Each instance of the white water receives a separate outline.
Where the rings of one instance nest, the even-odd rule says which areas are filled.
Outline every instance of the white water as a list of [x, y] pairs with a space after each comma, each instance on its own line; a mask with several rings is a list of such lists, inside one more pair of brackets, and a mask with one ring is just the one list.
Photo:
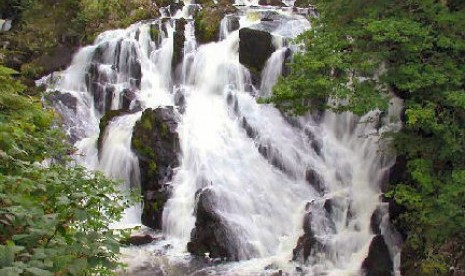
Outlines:
[[[191, 271], [201, 271], [223, 275], [253, 275], [263, 273], [265, 267], [271, 264], [292, 274], [298, 265], [308, 274], [349, 275], [358, 274], [373, 235], [370, 228], [370, 217], [379, 204], [380, 186], [384, 172], [391, 164], [392, 158], [380, 153], [379, 136], [385, 129], [377, 130], [378, 111], [373, 111], [360, 119], [346, 112], [338, 115], [328, 112], [320, 118], [310, 116], [294, 119], [293, 124], [271, 105], [258, 105], [253, 95], [250, 73], [239, 62], [238, 54], [239, 40], [238, 31], [231, 32], [227, 22], [222, 21], [220, 41], [200, 46], [196, 44], [192, 21], [186, 25], [184, 55], [178, 79], [173, 74], [171, 64], [173, 53], [173, 24], [169, 21], [162, 23], [158, 21], [135, 24], [127, 29], [105, 32], [98, 37], [94, 45], [82, 49], [75, 57], [72, 65], [60, 75], [58, 82], [48, 89], [71, 93], [78, 101], [76, 112], [61, 106], [56, 107], [65, 119], [66, 129], [76, 137], [77, 162], [91, 169], [101, 170], [109, 176], [123, 181], [122, 190], [139, 185], [138, 161], [130, 148], [132, 128], [142, 113], [133, 111], [110, 122], [104, 134], [100, 156], [95, 144], [99, 133], [98, 122], [104, 112], [98, 108], [86, 84], [85, 72], [89, 70], [96, 51], [104, 52], [97, 68], [104, 83], [115, 88], [110, 109], [121, 109], [123, 89], [132, 89], [135, 93], [130, 109], [139, 105], [142, 109], [174, 105], [176, 94], [185, 96], [185, 105], [178, 130], [181, 142], [182, 158], [171, 184], [173, 188], [172, 196], [166, 204], [163, 216], [163, 241], [149, 246], [129, 249], [124, 260], [129, 264], [131, 276], [161, 266], [167, 275], [173, 274], [177, 267], [186, 266], [186, 246], [195, 223], [195, 193], [206, 186], [214, 192], [216, 212], [228, 222], [232, 238], [240, 249], [239, 257], [242, 261], [214, 267], [190, 267]], [[282, 71], [282, 66], [287, 48], [283, 46], [287, 38], [294, 37], [310, 26], [304, 18], [292, 15], [291, 20], [283, 21], [273, 32], [278, 49], [269, 59], [261, 75], [262, 83], [257, 95], [267, 97]], [[303, 216], [309, 209], [312, 213], [311, 225], [317, 240], [324, 245], [324, 250], [315, 251], [306, 264], [290, 261], [299, 237], [303, 235]], [[135, 206], [127, 211], [123, 220], [113, 227], [140, 225], [140, 206]], [[322, 195], [305, 180], [308, 169], [315, 170], [322, 179], [325, 191]], [[139, 62], [142, 73], [140, 87], [132, 80], [131, 63]], [[161, 30], [163, 23], [166, 30], [158, 42], [150, 39], [150, 25], [154, 25]], [[245, 11], [240, 20], [242, 28], [259, 22]], [[334, 199], [338, 207], [329, 216], [324, 209], [325, 199]], [[173, 17], [189, 17], [186, 8]], [[386, 128], [397, 127], [396, 122], [386, 122]], [[247, 5], [256, 5], [255, 1], [243, 1]], [[396, 116], [399, 110], [392, 109], [390, 114]]]

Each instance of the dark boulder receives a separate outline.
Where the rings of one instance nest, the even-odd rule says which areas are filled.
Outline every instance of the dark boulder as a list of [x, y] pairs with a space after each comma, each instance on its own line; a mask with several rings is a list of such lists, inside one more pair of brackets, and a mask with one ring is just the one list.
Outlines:
[[179, 166], [178, 156], [180, 152], [180, 147], [178, 134], [176, 130], [178, 124], [175, 112], [172, 106], [163, 108], [151, 109], [144, 110], [140, 120], [135, 125], [131, 142], [131, 147], [138, 157], [141, 176], [141, 187], [144, 206], [142, 216], [142, 223], [147, 226], [156, 229], [161, 229], [163, 208], [170, 195], [170, 187], [166, 184], [172, 179], [173, 173], [173, 169]]
[[258, 135], [257, 131], [250, 125], [245, 117], [242, 118], [242, 122], [241, 124], [242, 128], [246, 131], [247, 136], [252, 139], [255, 139]]
[[169, 6], [169, 11], [172, 17], [173, 16], [174, 16], [178, 10], [182, 10], [183, 6], [184, 8], [184, 3], [181, 1], [177, 2], [179, 3], [171, 3]]
[[129, 238], [122, 241], [121, 242], [122, 244], [127, 245], [133, 245], [138, 246], [148, 244], [156, 240], [157, 239], [148, 234], [136, 234], [129, 237]]
[[[304, 219], [303, 225], [304, 233], [297, 241], [297, 245], [293, 251], [293, 260], [298, 261], [305, 262], [312, 253], [313, 251], [318, 250], [322, 248], [322, 244], [317, 240], [313, 231], [311, 223], [312, 221], [312, 211], [310, 210], [305, 214]], [[313, 206], [309, 206], [310, 208]]]
[[100, 65], [94, 62], [90, 65], [85, 77], [86, 85], [89, 92], [93, 97], [95, 107], [99, 112], [103, 113], [110, 109], [112, 100], [114, 95], [114, 88], [112, 84], [116, 81], [116, 74], [109, 74], [100, 70]]
[[240, 18], [236, 15], [228, 15], [224, 17], [224, 20], [227, 20], [227, 28], [228, 32], [232, 32], [237, 30], [240, 28], [240, 24], [239, 20]]
[[51, 105], [55, 106], [59, 104], [60, 104], [73, 111], [76, 112], [77, 106], [77, 98], [72, 95], [69, 93], [64, 93], [59, 91], [55, 91], [47, 94], [46, 94], [45, 98]]
[[259, 0], [259, 5], [266, 6], [282, 6], [284, 5], [281, 0]]
[[175, 30], [173, 40], [173, 52], [172, 67], [174, 71], [176, 67], [179, 63], [181, 63], [182, 62], [184, 49], [185, 37], [184, 33], [187, 22], [184, 18], [180, 19], [175, 22]]
[[324, 182], [322, 178], [314, 169], [310, 168], [308, 169], [307, 169], [305, 177], [306, 181], [321, 195], [325, 193], [325, 189]]
[[194, 255], [203, 256], [208, 253], [210, 258], [220, 258], [234, 261], [239, 259], [238, 250], [236, 244], [233, 240], [232, 236], [229, 232], [227, 224], [223, 217], [216, 212], [216, 200], [214, 192], [210, 189], [206, 188], [198, 192], [197, 196], [196, 215], [196, 220], [195, 227], [192, 231], [191, 236], [191, 240], [187, 246], [188, 251]]
[[383, 218], [386, 213], [386, 211], [380, 206], [378, 206], [373, 213], [370, 220], [370, 227], [373, 233], [377, 235], [381, 235], [381, 230], [380, 228], [382, 221]]
[[[71, 46], [59, 44], [55, 47], [32, 61], [32, 63], [34, 66], [42, 68], [41, 75], [47, 75], [53, 72], [65, 69], [71, 64], [72, 60], [74, 54], [78, 48]], [[36, 78], [41, 76], [35, 76]]]
[[393, 262], [390, 255], [389, 250], [386, 244], [384, 238], [380, 235], [376, 235], [372, 240], [369, 249], [368, 255], [365, 259], [362, 264], [362, 269], [365, 276], [391, 276], [393, 273]]
[[[248, 28], [244, 28], [239, 31], [240, 44], [239, 42], [239, 59], [240, 63], [247, 67], [250, 71], [253, 76], [260, 76], [261, 72], [265, 66], [266, 62], [275, 50], [272, 40], [272, 35], [269, 33], [264, 31]], [[257, 79], [257, 78], [252, 77], [253, 81]], [[253, 84], [257, 84], [256, 80]]]
[[[134, 90], [126, 88], [126, 89], [123, 90], [120, 95], [121, 99], [121, 108], [124, 110], [128, 111], [132, 108], [131, 107], [132, 102], [136, 100], [136, 93]], [[133, 109], [137, 109], [139, 108], [135, 108]]]

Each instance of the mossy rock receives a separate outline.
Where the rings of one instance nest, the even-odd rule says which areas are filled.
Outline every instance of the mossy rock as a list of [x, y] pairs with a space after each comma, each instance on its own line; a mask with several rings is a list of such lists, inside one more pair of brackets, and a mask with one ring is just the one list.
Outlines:
[[236, 12], [236, 8], [232, 4], [230, 1], [221, 1], [217, 4], [208, 4], [195, 14], [195, 31], [197, 40], [202, 44], [211, 42], [219, 40], [220, 24], [225, 15], [230, 14]]
[[182, 62], [184, 49], [185, 38], [184, 34], [185, 30], [185, 26], [188, 22], [184, 18], [177, 20], [175, 23], [175, 29], [173, 41], [173, 53], [172, 66], [173, 70], [175, 69], [178, 64]]
[[177, 126], [177, 118], [173, 107], [165, 107], [167, 108], [148, 109], [144, 111], [140, 119], [135, 125], [131, 142], [131, 146], [136, 155], [138, 156], [141, 176], [141, 189], [144, 200], [144, 207], [142, 217], [143, 224], [154, 229], [161, 229], [162, 222], [161, 221], [164, 205], [169, 197], [169, 190], [167, 186], [173, 175], [173, 169], [179, 166], [178, 156], [180, 151], [180, 146], [178, 134], [176, 130]]
[[305, 8], [309, 7], [310, 4], [311, 6], [311, 1], [309, 0], [296, 0], [294, 4], [294, 7]]
[[104, 116], [100, 119], [99, 126], [100, 133], [97, 141], [97, 145], [99, 153], [101, 152], [102, 148], [102, 144], [106, 129], [109, 124], [114, 118], [128, 114], [130, 112], [123, 110], [111, 110], [106, 112]]

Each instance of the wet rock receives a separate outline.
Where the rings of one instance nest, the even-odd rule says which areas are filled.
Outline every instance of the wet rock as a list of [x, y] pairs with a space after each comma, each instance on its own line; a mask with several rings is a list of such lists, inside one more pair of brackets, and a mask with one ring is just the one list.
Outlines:
[[380, 227], [384, 214], [385, 216], [385, 212], [379, 205], [373, 213], [370, 220], [370, 227], [373, 233], [377, 235], [381, 235], [381, 231]]
[[148, 244], [156, 240], [154, 237], [148, 234], [143, 234], [145, 235], [140, 234], [136, 234], [131, 236], [127, 239], [122, 241], [121, 243], [127, 245], [133, 245], [138, 246]]
[[256, 138], [258, 134], [254, 128], [250, 125], [245, 117], [242, 119], [242, 123], [241, 125], [244, 129], [245, 130], [248, 137], [252, 139], [254, 139]]
[[318, 156], [321, 156], [321, 152], [322, 150], [323, 144], [321, 140], [314, 140], [311, 142], [311, 146], [312, 148]]
[[213, 41], [217, 41], [219, 37], [221, 20], [223, 19], [226, 14], [230, 14], [235, 12], [236, 8], [232, 5], [231, 1], [224, 0], [222, 1], [218, 1], [218, 4], [214, 4], [210, 3], [202, 8], [204, 9], [197, 12], [194, 17], [195, 21], [194, 23], [195, 27], [196, 38], [200, 44], [208, 43]]
[[128, 89], [124, 89], [121, 93], [121, 109], [129, 111], [131, 108], [131, 103], [136, 100], [136, 93], [134, 90]]
[[228, 260], [237, 261], [239, 258], [238, 253], [238, 249], [229, 232], [226, 222], [215, 210], [215, 196], [212, 190], [207, 188], [202, 190], [197, 194], [196, 217], [195, 227], [191, 234], [191, 240], [187, 246], [188, 251], [194, 255], [203, 256], [208, 253], [210, 258], [223, 258]]
[[45, 99], [55, 106], [55, 105], [60, 104], [73, 111], [76, 112], [77, 106], [77, 98], [72, 95], [69, 93], [63, 93], [59, 91], [56, 91], [46, 94]]
[[285, 77], [289, 75], [291, 71], [290, 64], [292, 60], [292, 50], [288, 48], [285, 53], [285, 55], [283, 64], [282, 69], [282, 75]]
[[259, 0], [258, 4], [264, 6], [282, 6], [284, 5], [281, 0]]
[[[85, 77], [86, 83], [87, 88], [93, 97], [95, 107], [99, 112], [103, 113], [110, 109], [111, 103], [113, 96], [114, 90], [111, 86], [111, 83], [115, 81], [116, 75], [112, 74], [108, 74], [108, 72], [101, 72], [99, 63], [92, 63], [89, 67]], [[98, 51], [95, 52], [98, 53]]]
[[126, 115], [131, 113], [125, 110], [110, 110], [105, 113], [105, 115], [100, 119], [99, 124], [99, 131], [100, 129], [99, 136], [97, 142], [97, 146], [99, 154], [99, 158], [102, 148], [102, 144], [106, 133], [106, 129], [111, 121], [115, 118], [117, 117]]
[[175, 105], [177, 106], [180, 113], [184, 113], [186, 104], [186, 100], [184, 95], [182, 91], [180, 90], [175, 93], [174, 98]]
[[328, 200], [327, 198], [323, 206], [323, 207], [325, 210], [329, 215], [329, 216], [333, 216], [334, 215], [342, 209], [342, 207], [340, 204], [340, 198], [329, 198]]
[[232, 32], [238, 30], [240, 27], [239, 17], [237, 16], [230, 15], [225, 17], [228, 22], [227, 21], [228, 28], [228, 32]]
[[297, 241], [297, 245], [293, 251], [293, 260], [298, 261], [305, 262], [314, 250], [318, 250], [321, 248], [321, 244], [316, 238], [311, 226], [312, 216], [312, 211], [305, 214], [304, 219], [303, 225], [304, 233]]
[[250, 71], [252, 75], [252, 80], [255, 80], [254, 84], [258, 85], [256, 80], [260, 75], [268, 59], [272, 54], [275, 50], [272, 42], [272, 35], [269, 33], [264, 31], [248, 28], [244, 28], [239, 31], [240, 42], [239, 43], [239, 59], [240, 63], [247, 67]]
[[131, 147], [138, 157], [141, 175], [141, 187], [144, 206], [142, 216], [142, 223], [147, 226], [156, 229], [161, 229], [162, 225], [162, 215], [164, 206], [170, 195], [170, 187], [166, 184], [172, 179], [173, 173], [173, 169], [179, 166], [178, 156], [180, 151], [179, 137], [176, 131], [178, 121], [173, 107], [164, 107], [166, 108], [149, 109], [145, 110], [142, 115], [140, 120], [135, 125], [131, 142]]
[[41, 76], [34, 76], [35, 79], [44, 75], [47, 75], [53, 72], [63, 70], [71, 64], [72, 58], [74, 54], [78, 48], [66, 45], [59, 44], [59, 45], [52, 49], [46, 53], [33, 60], [32, 64], [37, 67], [39, 67], [43, 70], [40, 71]]
[[155, 43], [158, 48], [160, 45], [161, 39], [160, 32], [161, 32], [160, 28], [158, 24], [152, 24], [150, 25], [150, 29], [149, 31], [151, 40]]
[[182, 10], [183, 6], [184, 8], [184, 3], [181, 1], [177, 2], [179, 3], [171, 3], [169, 6], [169, 10], [171, 15], [174, 16], [178, 10]]
[[370, 245], [368, 255], [362, 264], [362, 268], [365, 276], [391, 276], [393, 273], [393, 262], [390, 255], [388, 248], [384, 240], [383, 236], [378, 235], [373, 238]]
[[[388, 203], [389, 216], [391, 221], [396, 221], [398, 217], [406, 211], [405, 207], [397, 203], [395, 199], [391, 197], [387, 197], [384, 195], [382, 195], [381, 198], [382, 201]], [[405, 240], [407, 237], [407, 230], [409, 227], [400, 223], [396, 223], [396, 228]]]
[[183, 18], [178, 20], [177, 20], [175, 24], [175, 30], [173, 40], [173, 56], [172, 65], [173, 71], [174, 71], [177, 65], [182, 62], [183, 56], [183, 52], [185, 40], [184, 32], [185, 30], [185, 26], [188, 22]]
[[317, 192], [321, 194], [321, 195], [325, 193], [325, 189], [324, 182], [322, 178], [314, 169], [310, 168], [308, 169], [307, 169], [305, 178], [306, 180]]

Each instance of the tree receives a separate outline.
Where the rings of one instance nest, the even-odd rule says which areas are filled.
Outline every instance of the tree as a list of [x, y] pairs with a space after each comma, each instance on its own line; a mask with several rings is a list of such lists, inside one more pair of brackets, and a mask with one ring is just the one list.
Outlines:
[[24, 86], [12, 78], [13, 70], [0, 66], [0, 275], [61, 275], [65, 274], [80, 275], [87, 273], [110, 274], [119, 264], [117, 259], [121, 235], [108, 227], [112, 221], [118, 220], [127, 204], [127, 199], [117, 192], [117, 183], [109, 180], [97, 173], [91, 173], [80, 167], [70, 166], [66, 156], [71, 149], [65, 142], [63, 134], [55, 125], [56, 119], [53, 113], [42, 108], [39, 101], [22, 94]]
[[[322, 16], [313, 23], [313, 28], [298, 39], [305, 47], [303, 52], [296, 55], [291, 65], [292, 73], [279, 81], [270, 100], [282, 109], [298, 114], [317, 109], [348, 110], [360, 115], [374, 108], [385, 109], [392, 93], [405, 100], [405, 127], [398, 133], [391, 133], [393, 147], [399, 156], [405, 157], [407, 161], [405, 176], [397, 183], [392, 183], [391, 196], [407, 209], [396, 221], [397, 227], [408, 235], [404, 252], [414, 252], [409, 255], [403, 254], [403, 272], [411, 273], [417, 267], [425, 274], [444, 273], [464, 254], [465, 204], [465, 34], [465, 6], [463, 1], [442, 1], [424, 0], [390, 1], [386, 0], [364, 1], [333, 0], [329, 1], [314, 1]], [[445, 248], [453, 241], [462, 245], [451, 251]], [[328, 105], [328, 99], [336, 100], [339, 105]]]

